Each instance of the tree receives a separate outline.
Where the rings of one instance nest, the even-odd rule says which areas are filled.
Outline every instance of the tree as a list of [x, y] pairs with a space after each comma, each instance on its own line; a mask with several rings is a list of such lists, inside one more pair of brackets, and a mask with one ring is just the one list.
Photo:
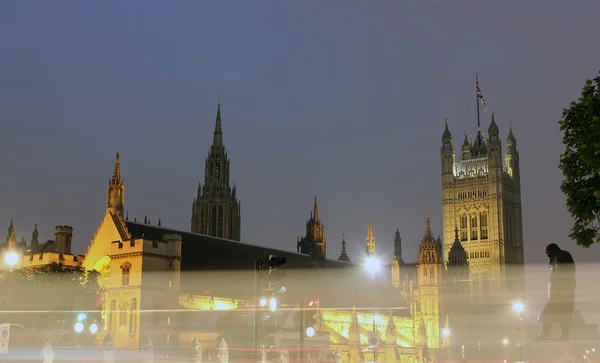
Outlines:
[[567, 207], [574, 220], [574, 224], [569, 235], [579, 246], [587, 247], [599, 242], [600, 230], [600, 75], [592, 80], [587, 80], [583, 88], [579, 100], [571, 103], [569, 108], [563, 110], [562, 119], [559, 123], [561, 129], [564, 133], [563, 142], [565, 150], [560, 159], [560, 168], [565, 178], [561, 185], [561, 189], [566, 196]]
[[18, 324], [26, 330], [39, 335], [49, 335], [55, 338], [61, 333], [65, 332], [70, 336], [79, 313], [85, 312], [86, 322], [90, 324], [95, 321], [101, 327], [101, 302], [99, 298], [102, 292], [96, 271], [86, 271], [82, 266], [68, 266], [61, 263], [51, 263], [51, 264], [19, 269], [11, 271], [4, 271], [0, 277], [0, 309], [8, 314], [2, 319], [13, 324]]

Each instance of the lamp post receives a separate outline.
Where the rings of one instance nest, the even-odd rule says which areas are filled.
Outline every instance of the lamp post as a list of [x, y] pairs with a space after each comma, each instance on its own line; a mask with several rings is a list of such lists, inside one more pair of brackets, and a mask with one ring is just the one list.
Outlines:
[[450, 329], [448, 328], [443, 328], [442, 331], [442, 336], [444, 337], [445, 353], [445, 360], [448, 361], [448, 355], [449, 343]]
[[523, 342], [521, 329], [522, 319], [522, 313], [524, 310], [524, 305], [522, 302], [518, 301], [513, 304], [513, 311], [515, 311], [518, 315], [518, 322], [517, 329], [519, 337], [519, 361], [523, 363], [523, 347], [522, 349]]
[[509, 340], [506, 338], [505, 337], [502, 341], [503, 347], [503, 359], [504, 363], [508, 362], [507, 361], [507, 347], [509, 343]]
[[[381, 267], [381, 261], [375, 256], [369, 256], [365, 261], [364, 266], [366, 270], [370, 275], [372, 279], [372, 305], [373, 327], [373, 332], [377, 334], [377, 325], [375, 301], [376, 289], [376, 282], [375, 278]], [[377, 362], [377, 348], [376, 345], [373, 349], [373, 362]]]

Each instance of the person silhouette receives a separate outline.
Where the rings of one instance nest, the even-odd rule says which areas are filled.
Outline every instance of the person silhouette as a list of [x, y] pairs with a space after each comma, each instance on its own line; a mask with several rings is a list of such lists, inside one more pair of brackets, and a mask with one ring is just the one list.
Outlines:
[[560, 325], [560, 331], [559, 340], [570, 340], [570, 326], [573, 320], [574, 302], [574, 298], [576, 283], [576, 274], [575, 263], [570, 253], [561, 249], [556, 243], [551, 243], [546, 248], [546, 254], [549, 259], [550, 275], [548, 287], [548, 299], [537, 321], [541, 323], [540, 334], [535, 340], [549, 340], [552, 324], [556, 323]]

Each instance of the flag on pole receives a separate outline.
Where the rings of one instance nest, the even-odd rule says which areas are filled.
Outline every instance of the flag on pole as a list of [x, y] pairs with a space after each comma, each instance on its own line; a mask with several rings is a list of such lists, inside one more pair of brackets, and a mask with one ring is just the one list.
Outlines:
[[478, 82], [478, 76], [476, 73], [476, 89], [477, 97], [480, 99], [482, 107], [484, 111], [487, 111], [486, 102], [484, 98], [483, 97], [481, 89]]

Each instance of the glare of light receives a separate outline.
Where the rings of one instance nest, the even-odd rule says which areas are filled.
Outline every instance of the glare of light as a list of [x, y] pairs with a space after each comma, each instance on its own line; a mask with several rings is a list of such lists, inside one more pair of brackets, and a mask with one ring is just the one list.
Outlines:
[[506, 345], [504, 346], [508, 345], [509, 342], [508, 339], [504, 338], [502, 341], [503, 345]]
[[513, 305], [513, 311], [518, 312], [516, 313], [521, 313], [524, 309], [524, 304], [521, 302], [515, 302]]
[[379, 323], [381, 318], [380, 319], [380, 315], [376, 314], [375, 316], [374, 314], [374, 322], [378, 324]]
[[582, 357], [585, 359], [587, 359], [587, 356], [585, 355]]
[[311, 300], [308, 305], [310, 307], [312, 307], [314, 304], [314, 300]]
[[83, 332], [84, 328], [84, 327], [83, 323], [79, 322], [74, 325], [74, 329], [76, 333], [80, 333]]
[[262, 307], [266, 306], [267, 302], [267, 300], [263, 298], [261, 298], [259, 303], [261, 307]]
[[306, 330], [306, 336], [309, 337], [309, 338], [314, 336], [315, 335], [315, 331], [313, 327], [308, 327]]
[[272, 297], [269, 301], [269, 310], [273, 312], [275, 312], [277, 308], [277, 302], [276, 298]]
[[96, 334], [98, 330], [98, 325], [94, 323], [92, 323], [89, 328], [90, 333], [92, 334]]
[[588, 355], [590, 351], [588, 350], [586, 350], [586, 352]]
[[86, 319], [87, 317], [88, 316], [84, 313], [79, 313], [77, 316], [77, 321], [80, 322]]
[[230, 310], [232, 307], [226, 304], [222, 303], [216, 303], [215, 306], [215, 310]]
[[10, 252], [5, 255], [5, 260], [6, 264], [12, 267], [16, 265], [18, 262], [18, 258], [19, 260], [18, 254], [14, 252]]
[[446, 328], [443, 328], [442, 331], [442, 335], [447, 337], [448, 336], [450, 335], [450, 329]]
[[595, 352], [596, 351], [595, 348], [592, 348], [592, 352]]
[[378, 258], [374, 256], [370, 256], [365, 260], [364, 264], [364, 268], [372, 275], [374, 275], [378, 273], [381, 268], [381, 262]]

